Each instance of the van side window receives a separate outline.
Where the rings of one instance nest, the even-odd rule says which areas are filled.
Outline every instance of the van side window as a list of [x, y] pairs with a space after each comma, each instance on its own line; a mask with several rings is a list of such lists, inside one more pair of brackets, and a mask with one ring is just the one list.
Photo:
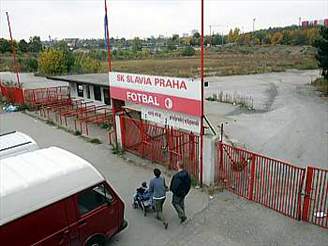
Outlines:
[[114, 199], [113, 198], [109, 192], [105, 187], [103, 184], [97, 186], [87, 190], [83, 192], [78, 195], [78, 204], [80, 212], [81, 215], [91, 211], [104, 204], [112, 201]]

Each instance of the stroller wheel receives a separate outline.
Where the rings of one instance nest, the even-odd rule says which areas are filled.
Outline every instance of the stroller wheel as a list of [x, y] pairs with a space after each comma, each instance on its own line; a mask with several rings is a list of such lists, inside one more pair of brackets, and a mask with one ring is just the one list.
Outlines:
[[132, 203], [132, 207], [135, 209], [139, 208], [138, 207], [138, 202], [134, 199]]
[[145, 217], [147, 213], [146, 208], [146, 207], [142, 202], [141, 204], [140, 208], [141, 207], [144, 214]]

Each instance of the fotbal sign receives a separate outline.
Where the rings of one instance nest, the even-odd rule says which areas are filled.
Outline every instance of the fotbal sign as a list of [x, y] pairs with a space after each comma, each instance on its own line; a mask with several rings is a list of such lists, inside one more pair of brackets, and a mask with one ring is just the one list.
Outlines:
[[201, 84], [199, 80], [184, 78], [165, 77], [115, 72], [109, 73], [110, 91], [112, 98], [143, 105], [145, 106], [158, 108], [175, 112], [178, 112], [190, 115], [201, 116]]

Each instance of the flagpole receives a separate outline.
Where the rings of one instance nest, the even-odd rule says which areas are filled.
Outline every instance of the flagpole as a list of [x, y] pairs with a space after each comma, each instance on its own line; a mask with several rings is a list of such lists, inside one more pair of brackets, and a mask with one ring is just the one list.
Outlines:
[[106, 40], [108, 56], [108, 67], [110, 73], [112, 71], [111, 58], [110, 42], [109, 35], [108, 23], [107, 8], [107, 2], [108, 1], [104, 0], [105, 2], [105, 26], [106, 36]]
[[[109, 33], [108, 23], [107, 6], [107, 2], [108, 1], [104, 0], [105, 6], [105, 28], [106, 40], [108, 56], [108, 71], [109, 73], [112, 71], [111, 56], [110, 44]], [[117, 134], [116, 121], [115, 117], [116, 115], [116, 111], [114, 103], [114, 100], [112, 100], [110, 90], [110, 81], [109, 84], [109, 89], [108, 91], [109, 95], [109, 99], [111, 103], [112, 114], [113, 120], [113, 127], [115, 138], [115, 143], [116, 147], [118, 147]]]
[[200, 145], [200, 183], [202, 187], [203, 181], [203, 156], [204, 134], [203, 119], [204, 121], [204, 0], [201, 0], [201, 35], [200, 40], [201, 50], [200, 61], [200, 65], [201, 89], [201, 118]]

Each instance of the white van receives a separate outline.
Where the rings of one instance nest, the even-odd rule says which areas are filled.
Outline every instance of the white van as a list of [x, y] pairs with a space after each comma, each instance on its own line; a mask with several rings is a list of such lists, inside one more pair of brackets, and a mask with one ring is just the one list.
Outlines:
[[124, 219], [124, 203], [104, 177], [87, 161], [65, 150], [55, 147], [50, 147], [2, 159], [0, 167], [0, 239], [1, 245], [18, 245], [22, 246], [35, 245], [83, 245], [87, 246], [96, 245], [105, 245], [106, 240], [127, 227], [127, 223]]
[[13, 131], [14, 132], [3, 133], [5, 134], [0, 134], [0, 160], [4, 158], [5, 158], [16, 155], [35, 150], [39, 149], [39, 147], [37, 143], [29, 136], [21, 132]]

